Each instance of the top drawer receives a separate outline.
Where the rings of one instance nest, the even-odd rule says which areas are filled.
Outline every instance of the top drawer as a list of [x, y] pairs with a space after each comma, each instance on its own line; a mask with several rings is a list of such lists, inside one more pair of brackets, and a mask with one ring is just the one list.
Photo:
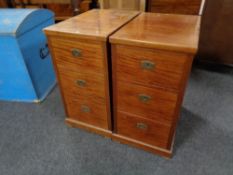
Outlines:
[[170, 88], [178, 90], [181, 84], [182, 80], [182, 75], [185, 70], [185, 65], [188, 59], [189, 59], [189, 55], [187, 54], [163, 51], [153, 49], [149, 49], [136, 47], [119, 45], [115, 45], [115, 50], [113, 48], [113, 54], [115, 52], [116, 56], [113, 58], [116, 65], [116, 70], [117, 74], [116, 78], [123, 81], [144, 85], [151, 86], [161, 86], [165, 88]]
[[87, 41], [81, 40], [77, 40], [65, 38], [51, 38], [51, 44], [50, 42], [53, 52], [54, 58], [58, 67], [69, 70], [69, 71], [90, 72], [90, 69], [92, 72], [99, 73], [103, 73], [104, 71], [104, 53], [105, 51], [102, 46], [101, 42]]

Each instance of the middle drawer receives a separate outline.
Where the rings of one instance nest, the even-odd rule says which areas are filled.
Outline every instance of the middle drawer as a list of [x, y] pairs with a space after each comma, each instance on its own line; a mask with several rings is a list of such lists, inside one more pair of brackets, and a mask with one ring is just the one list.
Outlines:
[[79, 73], [78, 71], [74, 72], [72, 71], [68, 71], [64, 69], [60, 68], [58, 68], [58, 70], [60, 78], [60, 83], [64, 93], [75, 96], [98, 97], [104, 98], [106, 97], [105, 90], [105, 79], [103, 75], [95, 73]]
[[117, 98], [116, 96], [117, 102], [117, 110], [120, 111], [126, 111], [129, 113], [141, 116], [152, 120], [159, 121], [163, 123], [170, 123], [172, 120], [175, 111], [177, 99], [177, 95], [176, 93], [155, 88], [150, 88], [142, 86], [118, 81], [117, 84], [117, 91], [116, 89]]

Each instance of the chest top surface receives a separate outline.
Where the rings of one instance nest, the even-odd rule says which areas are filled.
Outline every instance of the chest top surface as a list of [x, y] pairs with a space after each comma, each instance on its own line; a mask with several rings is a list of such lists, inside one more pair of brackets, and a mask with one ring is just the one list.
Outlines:
[[144, 47], [155, 48], [169, 50], [185, 52], [191, 53], [195, 53], [198, 47], [199, 34], [200, 22], [200, 16], [184, 15], [167, 14], [151, 13], [141, 13], [141, 14], [119, 30], [114, 34], [110, 38], [110, 42], [114, 43], [139, 46]]
[[140, 13], [135, 11], [113, 10], [106, 10], [108, 9], [99, 10], [95, 9], [69, 19], [52, 26], [45, 28], [44, 30], [47, 35], [64, 35], [69, 36], [80, 37], [89, 39], [102, 40], [106, 41], [108, 36], [118, 29], [120, 27], [137, 15]]

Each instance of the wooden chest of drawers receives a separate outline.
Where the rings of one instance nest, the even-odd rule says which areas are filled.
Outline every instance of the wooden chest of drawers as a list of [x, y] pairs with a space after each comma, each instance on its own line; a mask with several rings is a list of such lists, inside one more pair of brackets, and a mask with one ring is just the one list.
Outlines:
[[160, 13], [167, 13], [184, 14], [188, 14], [193, 15], [198, 14], [200, 9], [201, 3], [202, 0], [148, 0], [147, 9], [149, 12]]
[[50, 49], [52, 52], [53, 61], [60, 87], [66, 111], [67, 117], [66, 122], [70, 125], [86, 129], [106, 136], [110, 136], [112, 132], [112, 126], [110, 104], [109, 85], [108, 64], [110, 60], [110, 56], [108, 51], [109, 45], [108, 40], [108, 36], [136, 16], [139, 12], [130, 12], [118, 10], [93, 10], [52, 26], [45, 29], [45, 32], [48, 37], [49, 45]]
[[113, 84], [113, 117], [114, 115], [113, 139], [142, 148], [146, 150], [166, 156], [171, 156], [174, 137], [185, 88], [192, 64], [193, 58], [197, 50], [199, 34], [200, 17], [196, 16], [173, 15], [163, 14], [142, 13], [110, 37], [110, 42], [112, 45], [112, 62]]
[[[187, 81], [194, 56], [197, 50], [199, 34], [200, 20], [200, 16], [193, 16], [144, 13], [114, 10], [93, 10], [45, 29], [48, 39], [65, 107], [67, 116], [66, 120], [67, 124], [111, 137], [115, 140], [132, 145], [165, 156], [170, 157], [172, 153], [172, 147], [177, 123]], [[113, 103], [110, 102], [110, 96], [113, 96]], [[110, 90], [113, 84], [113, 91]]]

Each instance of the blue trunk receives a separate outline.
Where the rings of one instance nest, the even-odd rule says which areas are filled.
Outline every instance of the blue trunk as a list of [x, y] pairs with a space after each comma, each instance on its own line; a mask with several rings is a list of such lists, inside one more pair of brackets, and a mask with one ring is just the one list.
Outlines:
[[54, 23], [54, 15], [51, 11], [39, 9], [1, 9], [0, 12], [0, 100], [20, 101], [31, 102], [38, 102], [44, 99], [54, 86], [56, 82], [56, 80], [49, 52], [45, 35], [43, 33], [42, 29]]

